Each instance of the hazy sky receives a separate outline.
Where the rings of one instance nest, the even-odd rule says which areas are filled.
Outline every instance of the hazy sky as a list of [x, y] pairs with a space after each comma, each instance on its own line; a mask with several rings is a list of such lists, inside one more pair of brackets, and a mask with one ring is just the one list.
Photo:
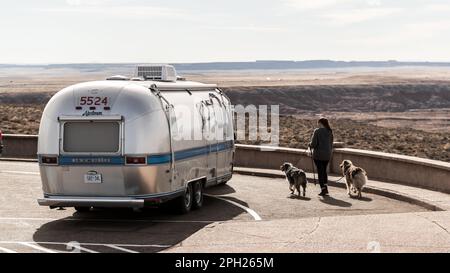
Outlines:
[[192, 62], [215, 61], [243, 61], [275, 59], [294, 60], [317, 59], [352, 60], [385, 60], [450, 61], [450, 0], [189, 0], [38, 0], [0, 0], [0, 63], [57, 63], [80, 62]]

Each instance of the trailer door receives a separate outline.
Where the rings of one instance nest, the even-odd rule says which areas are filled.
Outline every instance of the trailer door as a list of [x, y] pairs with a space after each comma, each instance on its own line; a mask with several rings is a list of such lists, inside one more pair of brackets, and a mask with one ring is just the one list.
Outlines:
[[215, 134], [217, 130], [217, 122], [213, 104], [207, 103], [206, 108], [207, 122], [205, 133], [205, 138], [207, 142], [208, 147], [207, 164], [208, 172], [209, 170], [208, 176], [208, 180], [217, 180], [218, 170], [217, 166], [218, 162], [217, 145], [217, 140]]
[[225, 110], [223, 106], [219, 101], [215, 100], [213, 106], [214, 106], [216, 125], [216, 130], [215, 135], [217, 151], [216, 150], [217, 160], [217, 176], [219, 179], [224, 177], [227, 172], [228, 163], [228, 153], [226, 147], [226, 134], [225, 121], [226, 117], [224, 115], [226, 114]]
[[176, 114], [172, 105], [170, 105], [168, 109], [168, 118], [170, 122], [169, 131], [170, 129], [170, 137], [169, 141], [171, 156], [171, 179], [173, 187], [173, 189], [177, 189], [182, 186], [183, 186], [183, 182], [180, 178], [180, 174], [178, 168], [179, 167], [175, 160], [174, 150], [182, 143], [177, 143], [178, 137], [179, 139], [178, 131], [178, 127]]

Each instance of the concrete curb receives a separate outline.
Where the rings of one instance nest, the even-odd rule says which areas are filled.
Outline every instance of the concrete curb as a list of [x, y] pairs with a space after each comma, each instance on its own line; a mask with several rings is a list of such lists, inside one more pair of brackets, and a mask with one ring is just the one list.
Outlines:
[[[404, 202], [407, 202], [424, 208], [431, 211], [447, 211], [438, 205], [428, 201], [423, 200], [413, 196], [403, 193], [383, 188], [376, 187], [370, 186], [366, 186], [363, 191], [364, 192], [378, 195]], [[275, 178], [285, 178], [285, 176], [281, 174], [274, 173], [274, 170], [261, 171], [263, 170], [257, 170], [241, 169], [238, 167], [234, 167], [234, 173], [245, 175], [262, 177]], [[334, 187], [342, 188], [346, 188], [346, 185], [344, 183], [333, 181], [329, 181], [329, 186]]]

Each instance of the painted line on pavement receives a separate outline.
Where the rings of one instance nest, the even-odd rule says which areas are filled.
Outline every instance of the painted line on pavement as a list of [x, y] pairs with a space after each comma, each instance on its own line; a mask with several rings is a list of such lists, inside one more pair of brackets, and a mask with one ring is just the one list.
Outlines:
[[21, 171], [0, 171], [0, 173], [12, 174], [25, 175], [38, 175], [41, 173], [37, 172], [33, 172]]
[[[79, 242], [79, 245], [88, 246], [104, 246], [109, 247], [113, 246], [118, 247], [115, 249], [122, 248], [127, 248], [131, 247], [142, 248], [146, 248], [150, 247], [155, 248], [166, 248], [171, 247], [174, 245], [154, 244], [145, 244], [141, 245], [137, 244], [124, 244], [118, 243], [120, 244], [94, 243], [83, 243]], [[32, 242], [10, 241], [0, 241], [0, 244], [19, 244], [31, 247], [32, 248], [38, 249], [42, 251], [50, 251], [53, 253], [57, 253], [53, 251], [37, 245], [66, 245], [66, 246], [70, 243], [64, 242], [38, 242], [32, 241]], [[76, 245], [72, 244], [70, 246], [74, 247]], [[127, 251], [133, 251], [131, 250], [127, 249], [129, 250]], [[89, 250], [92, 251], [94, 250]]]
[[16, 253], [18, 252], [8, 249], [9, 248], [0, 247], [0, 251], [6, 253]]
[[135, 251], [122, 247], [117, 246], [112, 244], [106, 244], [105, 246], [118, 250], [129, 253], [140, 253], [136, 251]]
[[34, 244], [38, 243], [36, 242], [18, 242], [18, 244], [26, 246], [43, 252], [50, 253], [56, 253], [58, 252], [39, 246]]
[[261, 221], [262, 219], [256, 212], [248, 207], [247, 207], [236, 202], [220, 196], [218, 196], [207, 194], [203, 194], [206, 196], [216, 198], [234, 205], [244, 210], [253, 217], [255, 221]]
[[[0, 244], [17, 244], [29, 247], [43, 252], [50, 253], [60, 253], [38, 245], [61, 245], [82, 251], [90, 253], [100, 253], [84, 246], [95, 246], [106, 247], [118, 250], [123, 252], [130, 253], [140, 253], [137, 251], [129, 249], [130, 247], [139, 248], [167, 248], [172, 247], [172, 245], [152, 244], [143, 245], [131, 244], [111, 244], [89, 243], [76, 243], [72, 242], [68, 243], [60, 242], [27, 242], [1, 241]], [[10, 249], [4, 247], [0, 247], [0, 252], [11, 253], [18, 253]]]
[[69, 243], [66, 244], [67, 247], [71, 247], [77, 249], [81, 251], [84, 251], [90, 253], [99, 253], [99, 252], [83, 247], [77, 244]]

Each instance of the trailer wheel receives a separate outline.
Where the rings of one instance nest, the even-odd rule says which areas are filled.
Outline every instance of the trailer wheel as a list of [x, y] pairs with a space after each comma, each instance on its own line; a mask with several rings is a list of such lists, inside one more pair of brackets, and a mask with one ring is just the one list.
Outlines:
[[180, 214], [184, 214], [188, 213], [191, 209], [193, 204], [193, 198], [194, 200], [193, 194], [193, 190], [192, 183], [189, 183], [187, 186], [183, 195], [173, 200], [173, 207], [176, 213]]
[[193, 183], [193, 209], [198, 209], [202, 207], [203, 203], [203, 185], [201, 181], [200, 181]]
[[82, 207], [76, 206], [78, 207], [74, 207], [76, 211], [81, 213], [82, 212], [86, 212], [90, 211], [90, 207]]
[[227, 184], [229, 180], [230, 179], [223, 181], [221, 181], [221, 182], [216, 185], [218, 186], [223, 186]]

